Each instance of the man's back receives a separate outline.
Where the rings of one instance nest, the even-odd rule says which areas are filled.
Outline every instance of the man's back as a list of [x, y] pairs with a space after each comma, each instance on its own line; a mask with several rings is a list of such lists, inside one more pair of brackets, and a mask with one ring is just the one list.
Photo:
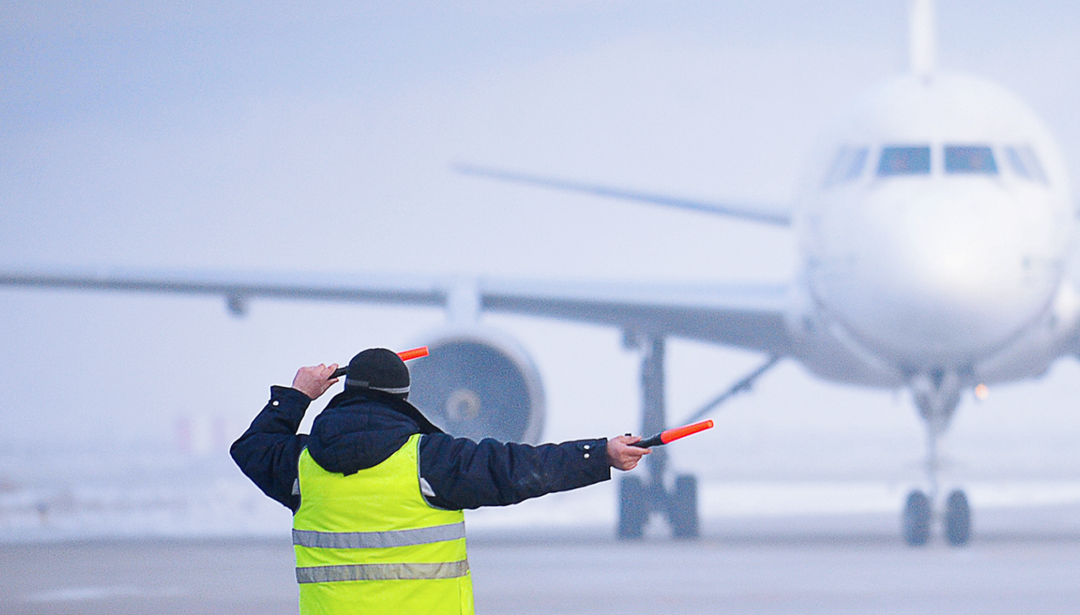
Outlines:
[[472, 587], [466, 552], [463, 512], [436, 509], [426, 503], [419, 488], [419, 433], [379, 465], [347, 475], [327, 471], [319, 466], [305, 449], [299, 459], [300, 508], [294, 516], [293, 537], [300, 588], [300, 610], [302, 614], [352, 612], [375, 613], [473, 613]]

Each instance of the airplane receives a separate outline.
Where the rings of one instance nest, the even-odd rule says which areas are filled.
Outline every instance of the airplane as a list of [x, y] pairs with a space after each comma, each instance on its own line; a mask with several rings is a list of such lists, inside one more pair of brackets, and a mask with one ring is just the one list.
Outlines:
[[[342, 276], [116, 270], [96, 272], [32, 269], [0, 271], [0, 285], [221, 295], [234, 315], [242, 315], [252, 299], [279, 298], [434, 306], [447, 311], [447, 325], [423, 341], [432, 356], [415, 363], [412, 399], [452, 434], [533, 442], [541, 433], [544, 415], [541, 375], [524, 348], [508, 335], [478, 323], [481, 312], [504, 312], [612, 326], [622, 331], [626, 346], [641, 350], [642, 435], [668, 428], [664, 395], [665, 342], [671, 338], [688, 339], [754, 351], [764, 356], [760, 366], [694, 414], [696, 419], [748, 387], [781, 360], [791, 359], [827, 382], [910, 391], [926, 429], [926, 487], [909, 493], [900, 522], [907, 544], [924, 545], [939, 522], [950, 545], [965, 545], [971, 537], [971, 510], [964, 490], [941, 494], [939, 444], [965, 391], [1042, 375], [1056, 359], [1080, 352], [1080, 295], [1071, 279], [1076, 215], [1062, 156], [1047, 129], [1024, 103], [992, 82], [939, 70], [934, 63], [933, 8], [929, 0], [912, 1], [911, 70], [869, 90], [843, 109], [812, 152], [793, 205], [714, 203], [471, 166], [459, 167], [469, 174], [699, 211], [791, 229], [799, 243], [799, 273], [787, 284], [671, 284], [555, 282], [492, 278], [370, 275]], [[697, 483], [693, 475], [671, 476], [663, 448], [650, 455], [646, 480], [630, 475], [620, 481], [618, 536], [638, 539], [651, 512], [663, 513], [677, 538], [698, 536]]]

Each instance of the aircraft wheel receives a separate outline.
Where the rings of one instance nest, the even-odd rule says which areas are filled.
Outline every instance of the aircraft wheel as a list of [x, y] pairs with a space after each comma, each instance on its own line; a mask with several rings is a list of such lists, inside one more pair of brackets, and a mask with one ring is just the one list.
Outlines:
[[675, 478], [674, 491], [669, 501], [669, 520], [671, 524], [674, 537], [682, 539], [691, 539], [699, 537], [699, 521], [697, 507], [697, 486], [696, 477], [692, 475], [682, 475]]
[[945, 509], [945, 534], [950, 546], [963, 546], [970, 540], [971, 528], [971, 513], [968, 501], [964, 492], [960, 490], [954, 490], [948, 496]]
[[902, 528], [904, 541], [911, 546], [920, 546], [926, 544], [930, 534], [931, 516], [931, 505], [928, 496], [920, 490], [914, 490], [908, 496], [902, 518]]
[[646, 506], [644, 485], [640, 478], [635, 476], [626, 476], [620, 481], [618, 539], [640, 539], [643, 534], [643, 529], [648, 517], [648, 510]]

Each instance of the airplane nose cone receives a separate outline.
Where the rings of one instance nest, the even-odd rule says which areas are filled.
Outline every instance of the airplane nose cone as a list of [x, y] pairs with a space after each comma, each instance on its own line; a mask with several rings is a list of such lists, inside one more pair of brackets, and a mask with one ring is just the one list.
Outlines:
[[1060, 260], [1054, 259], [1052, 217], [1016, 201], [990, 181], [954, 181], [953, 186], [940, 186], [921, 194], [898, 187], [879, 191], [852, 216], [845, 236], [834, 244], [842, 247], [820, 262], [813, 278], [819, 298], [846, 328], [880, 352], [909, 361], [956, 361], [1002, 345], [1046, 310], [1060, 276]]

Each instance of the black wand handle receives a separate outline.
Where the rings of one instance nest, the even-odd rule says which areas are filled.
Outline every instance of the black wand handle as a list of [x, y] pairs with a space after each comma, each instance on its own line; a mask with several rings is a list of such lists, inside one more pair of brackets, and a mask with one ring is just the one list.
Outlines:
[[664, 444], [661, 438], [661, 434], [657, 434], [655, 435], [632, 444], [631, 446], [642, 448], [650, 448]]

